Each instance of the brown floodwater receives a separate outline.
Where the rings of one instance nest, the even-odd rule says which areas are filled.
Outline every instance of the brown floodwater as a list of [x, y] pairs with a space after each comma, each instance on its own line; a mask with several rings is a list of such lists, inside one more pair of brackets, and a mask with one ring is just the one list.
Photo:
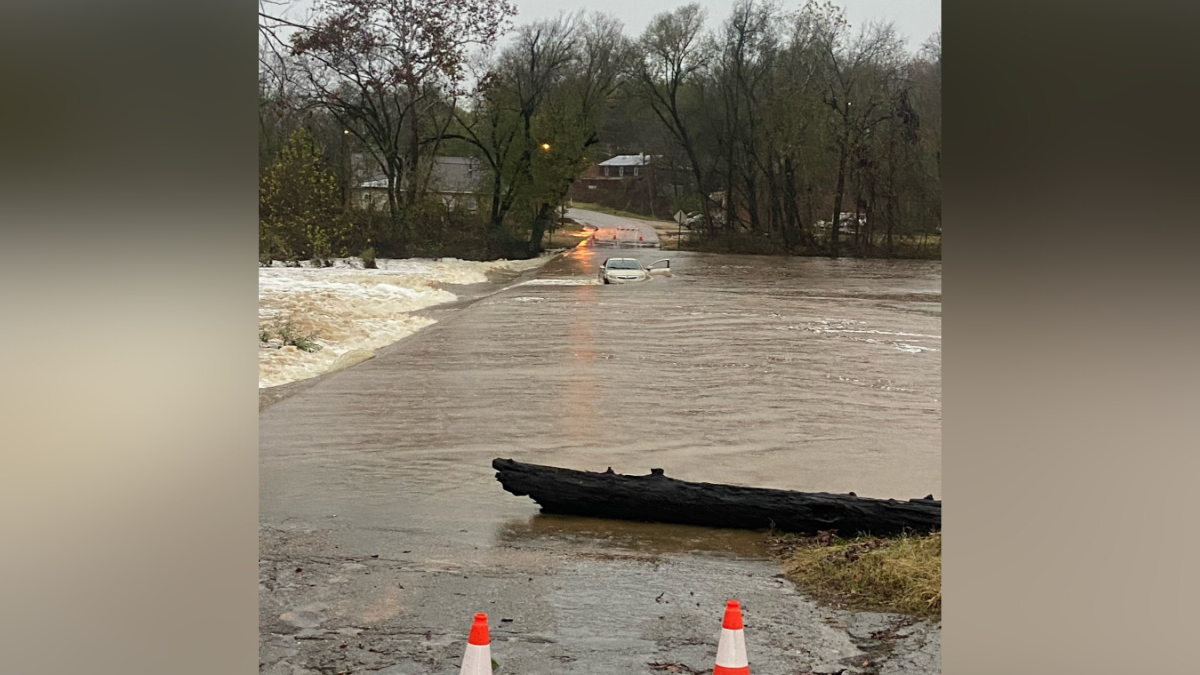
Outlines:
[[[420, 602], [361, 587], [322, 611], [367, 630], [401, 620], [456, 634], [483, 604], [501, 602], [531, 633], [549, 640], [519, 659], [526, 672], [600, 672], [590, 667], [630, 668], [669, 655], [704, 660], [696, 641], [680, 645], [656, 623], [663, 590], [683, 596], [701, 590], [714, 605], [697, 607], [681, 620], [714, 645], [724, 598], [742, 594], [777, 618], [760, 617], [759, 659], [784, 670], [852, 657], [853, 643], [818, 626], [796, 628], [797, 616], [821, 613], [789, 589], [780, 590], [760, 534], [540, 515], [531, 499], [509, 495], [496, 481], [489, 462], [498, 457], [585, 470], [643, 474], [658, 466], [677, 479], [906, 499], [941, 494], [941, 262], [803, 259], [706, 254], [648, 249], [582, 249], [555, 258], [534, 278], [440, 316], [437, 324], [379, 352], [376, 358], [324, 379], [260, 412], [261, 522], [270, 531], [327, 533], [310, 555], [378, 556], [405, 565], [403, 573], [476, 570], [482, 588], [407, 581], [406, 589], [423, 588]], [[595, 267], [608, 256], [672, 260], [672, 276], [635, 284], [599, 285]], [[264, 635], [278, 632], [273, 615], [290, 601], [264, 598]], [[793, 648], [796, 629], [826, 652]], [[611, 615], [589, 618], [599, 608], [628, 619], [618, 631]], [[625, 598], [644, 586], [650, 600]], [[445, 655], [459, 648], [447, 638]]]

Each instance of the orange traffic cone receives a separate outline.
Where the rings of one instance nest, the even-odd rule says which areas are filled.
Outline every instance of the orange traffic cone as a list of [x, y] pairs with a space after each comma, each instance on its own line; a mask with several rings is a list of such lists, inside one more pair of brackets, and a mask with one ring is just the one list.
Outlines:
[[742, 614], [739, 602], [731, 599], [727, 604], [717, 651], [716, 664], [712, 675], [749, 675], [750, 671], [744, 637]]
[[490, 639], [486, 613], [476, 613], [469, 637], [468, 643], [459, 675], [492, 675], [492, 662], [490, 650]]

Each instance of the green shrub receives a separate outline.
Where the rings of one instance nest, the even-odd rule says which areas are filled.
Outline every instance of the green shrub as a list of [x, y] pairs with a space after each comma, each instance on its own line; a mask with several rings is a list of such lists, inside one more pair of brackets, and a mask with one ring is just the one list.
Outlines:
[[317, 331], [307, 334], [301, 332], [290, 318], [280, 323], [277, 328], [277, 333], [285, 346], [294, 346], [303, 351], [308, 352], [314, 352], [322, 350], [322, 346], [316, 342], [316, 338], [320, 335]]
[[294, 346], [305, 352], [319, 352], [323, 347], [315, 341], [319, 336], [319, 330], [306, 334], [301, 331], [292, 318], [277, 318], [271, 327], [260, 327], [259, 338], [261, 343], [266, 343], [276, 338], [284, 346]]
[[369, 247], [361, 252], [361, 258], [364, 269], [376, 269], [376, 253], [374, 247]]
[[338, 185], [335, 176], [325, 168], [321, 149], [309, 131], [301, 128], [296, 130], [274, 161], [261, 169], [259, 182], [260, 256], [275, 259], [312, 258], [318, 266], [324, 266], [341, 246], [350, 229], [341, 211]]

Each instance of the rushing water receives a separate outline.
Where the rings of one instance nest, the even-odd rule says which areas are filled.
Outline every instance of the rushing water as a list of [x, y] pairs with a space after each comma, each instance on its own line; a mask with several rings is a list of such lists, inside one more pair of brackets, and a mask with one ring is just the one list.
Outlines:
[[457, 300], [457, 296], [440, 286], [461, 286], [486, 283], [490, 274], [516, 273], [539, 266], [544, 260], [476, 262], [453, 259], [378, 259], [374, 269], [364, 269], [360, 259], [337, 259], [330, 268], [288, 267], [278, 263], [259, 269], [259, 304], [260, 330], [276, 333], [283, 322], [291, 322], [295, 334], [313, 336], [319, 351], [301, 351], [295, 347], [266, 342], [260, 345], [260, 389], [318, 376], [328, 371], [342, 356], [355, 351], [369, 351], [391, 344], [433, 323], [431, 318], [412, 315], [416, 310]]
[[[617, 587], [662, 564], [679, 571], [660, 585], [684, 593], [693, 580], [769, 572], [757, 534], [540, 516], [533, 501], [504, 493], [489, 466], [495, 456], [579, 469], [642, 474], [657, 466], [679, 479], [906, 499], [941, 494], [941, 268], [938, 262], [801, 259], [701, 254], [643, 249], [616, 252], [581, 248], [550, 262], [534, 281], [518, 284], [453, 313], [369, 360], [261, 412], [261, 516], [264, 527], [332, 533], [324, 549], [409, 561], [423, 569], [475, 569], [492, 576], [488, 602], [513, 602], [511, 613], [538, 614], [502, 590], [516, 581], [575, 578], [596, 603]], [[559, 650], [572, 658], [571, 636], [604, 626], [580, 617], [579, 601], [560, 584], [522, 591], [558, 619], [538, 630], [561, 642]], [[634, 285], [594, 284], [597, 263], [612, 255], [650, 261], [671, 257], [674, 275]], [[780, 668], [815, 663], [816, 656], [787, 656], [788, 607], [779, 607], [781, 632], [773, 637]], [[450, 627], [468, 620], [474, 589], [431, 591], [425, 601], [463, 603], [463, 614], [444, 617]], [[594, 661], [625, 667], [654, 650], [642, 644], [636, 658], [592, 641], [577, 646], [599, 654]], [[394, 598], [389, 617], [440, 622]], [[713, 572], [711, 556], [737, 554]], [[343, 610], [361, 624], [376, 614]], [[384, 601], [363, 590], [363, 608]], [[637, 639], [666, 644], [644, 630]], [[551, 672], [534, 659], [529, 672]], [[619, 557], [609, 568], [596, 555]]]

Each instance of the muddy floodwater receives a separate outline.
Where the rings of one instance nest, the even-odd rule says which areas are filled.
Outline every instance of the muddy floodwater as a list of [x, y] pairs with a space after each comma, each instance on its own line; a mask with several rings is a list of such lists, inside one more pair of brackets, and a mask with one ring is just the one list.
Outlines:
[[[533, 501], [504, 492], [489, 465], [496, 456], [577, 469], [643, 474], [661, 466], [672, 478], [905, 499], [941, 494], [941, 266], [939, 262], [795, 259], [584, 247], [551, 260], [535, 277], [500, 287], [477, 301], [442, 311], [435, 323], [359, 364], [266, 407], [261, 413], [261, 670], [274, 673], [456, 673], [473, 613], [488, 612], [498, 673], [671, 672], [664, 663], [711, 671], [725, 599], [743, 601], [749, 659], [756, 672], [938, 672], [938, 629], [885, 615], [855, 614], [815, 606], [784, 581], [757, 533], [540, 515]], [[597, 284], [597, 264], [608, 256], [672, 260], [672, 276], [624, 286]], [[871, 637], [891, 631], [890, 643]]]

